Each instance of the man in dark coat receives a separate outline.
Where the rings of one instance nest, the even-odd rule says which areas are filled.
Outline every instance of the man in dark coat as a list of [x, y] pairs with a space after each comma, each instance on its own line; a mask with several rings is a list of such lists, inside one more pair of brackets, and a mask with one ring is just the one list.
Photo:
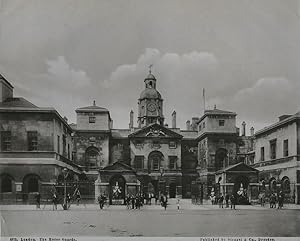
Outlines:
[[226, 208], [230, 207], [229, 206], [229, 198], [230, 198], [228, 193], [227, 192], [225, 196]]
[[233, 193], [230, 198], [231, 206], [231, 210], [232, 208], [235, 209], [236, 201], [236, 197]]

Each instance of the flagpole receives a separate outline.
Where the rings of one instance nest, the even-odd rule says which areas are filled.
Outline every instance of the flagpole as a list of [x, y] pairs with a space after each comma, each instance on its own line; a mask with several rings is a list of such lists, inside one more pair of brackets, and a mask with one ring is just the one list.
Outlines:
[[205, 112], [205, 88], [203, 88], [203, 115]]

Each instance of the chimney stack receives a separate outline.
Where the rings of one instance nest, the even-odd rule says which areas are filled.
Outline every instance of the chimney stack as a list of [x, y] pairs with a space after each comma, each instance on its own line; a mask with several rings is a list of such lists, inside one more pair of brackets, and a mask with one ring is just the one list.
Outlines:
[[254, 136], [254, 127], [251, 127], [250, 130], [250, 131], [251, 134], [249, 135]]
[[246, 124], [244, 120], [242, 123], [242, 136], [245, 136], [246, 134]]
[[186, 123], [186, 130], [190, 130], [191, 125], [190, 124], [190, 120], [187, 120]]
[[176, 111], [174, 110], [172, 114], [172, 128], [174, 128], [175, 130], [176, 126]]
[[132, 129], [133, 127], [133, 125], [134, 113], [132, 109], [130, 112], [130, 117], [129, 128]]
[[199, 120], [199, 118], [197, 117], [193, 117], [192, 120], [191, 129], [193, 130], [197, 130], [197, 123]]

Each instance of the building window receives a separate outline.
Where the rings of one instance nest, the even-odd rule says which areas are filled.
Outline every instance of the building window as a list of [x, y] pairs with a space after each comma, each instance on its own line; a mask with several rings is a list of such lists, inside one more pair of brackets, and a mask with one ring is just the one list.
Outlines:
[[264, 147], [261, 147], [260, 152], [260, 161], [264, 161], [265, 159], [265, 154]]
[[283, 146], [283, 156], [286, 157], [289, 155], [288, 148], [288, 139], [286, 139], [285, 141], [284, 139]]
[[144, 156], [135, 156], [134, 164], [134, 168], [137, 169], [143, 169], [144, 160]]
[[11, 151], [11, 132], [9, 131], [2, 131], [1, 134], [1, 145], [2, 151]]
[[123, 144], [122, 143], [118, 143], [117, 147], [118, 145], [118, 149], [122, 150], [123, 148]]
[[271, 140], [270, 143], [270, 158], [272, 159], [276, 159], [276, 138], [275, 140]]
[[66, 152], [66, 135], [64, 135], [62, 136], [63, 146], [63, 154], [65, 157], [67, 153]]
[[39, 190], [38, 179], [35, 177], [31, 177], [30, 179], [29, 177], [28, 184], [28, 191], [29, 193], [34, 192], [38, 192]]
[[27, 133], [28, 147], [28, 151], [36, 151], [37, 149], [38, 142], [37, 135], [37, 131], [28, 131]]
[[88, 148], [87, 153], [86, 151], [87, 159], [87, 166], [90, 168], [96, 168], [97, 166], [97, 158], [99, 154], [98, 150], [95, 148]]
[[203, 122], [203, 130], [205, 127], [205, 122]]
[[169, 143], [169, 147], [170, 149], [174, 149], [177, 148], [177, 143], [174, 141], [170, 141]]
[[177, 156], [169, 156], [169, 169], [173, 170], [176, 169], [177, 169]]
[[290, 181], [288, 177], [284, 177], [282, 180], [281, 187], [282, 191], [286, 194], [289, 194], [290, 192]]
[[155, 170], [159, 170], [159, 159], [157, 158], [153, 158], [153, 163], [152, 161], [153, 167], [152, 169]]
[[225, 122], [225, 120], [219, 120], [219, 126], [224, 126]]
[[95, 123], [96, 121], [96, 117], [94, 116], [89, 116], [89, 123]]
[[67, 154], [69, 160], [70, 158], [70, 144], [68, 144], [68, 156]]
[[5, 175], [4, 175], [1, 180], [1, 192], [3, 193], [8, 192], [12, 192], [12, 180], [9, 176]]
[[60, 137], [58, 134], [57, 139], [57, 153], [60, 153]]

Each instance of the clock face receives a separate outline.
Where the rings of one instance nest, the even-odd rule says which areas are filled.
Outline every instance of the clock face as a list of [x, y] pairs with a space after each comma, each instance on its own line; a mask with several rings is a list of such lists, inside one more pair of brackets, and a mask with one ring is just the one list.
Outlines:
[[156, 110], [156, 105], [153, 103], [149, 103], [147, 106], [148, 111], [153, 112]]

